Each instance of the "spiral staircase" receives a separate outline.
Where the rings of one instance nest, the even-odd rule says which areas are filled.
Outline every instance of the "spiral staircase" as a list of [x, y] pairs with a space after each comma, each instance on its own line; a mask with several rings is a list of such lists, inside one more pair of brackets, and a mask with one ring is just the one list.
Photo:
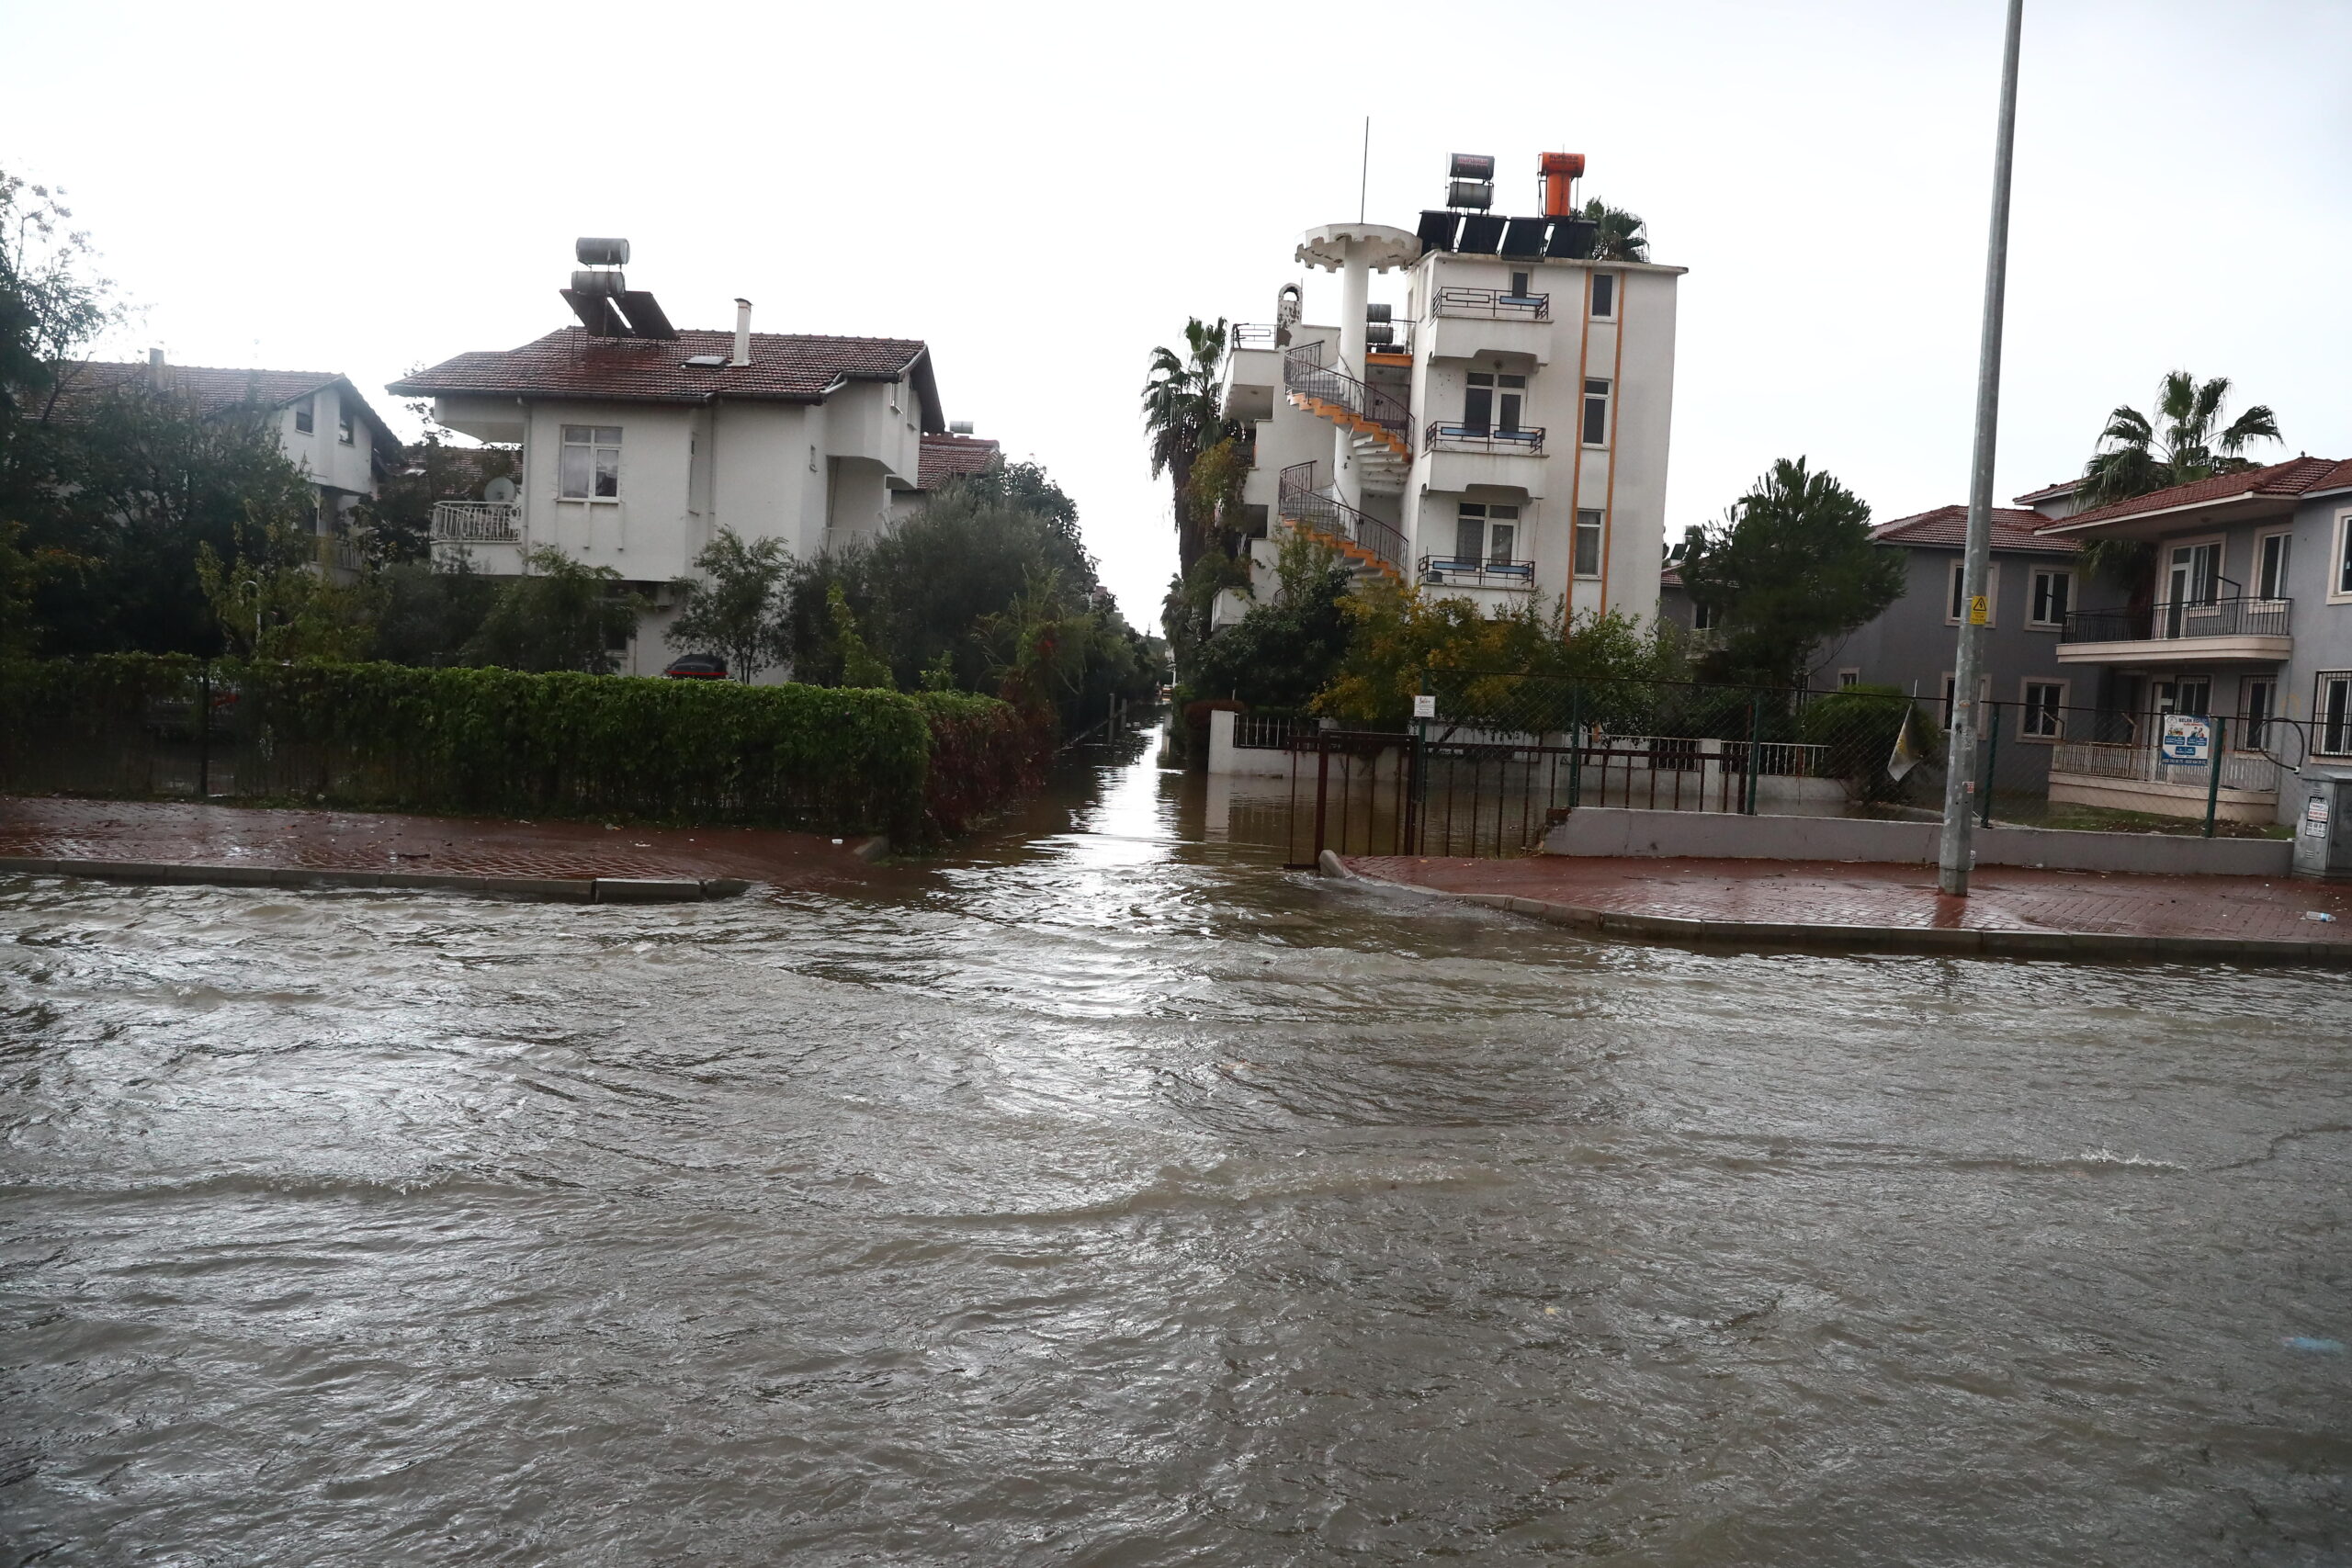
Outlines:
[[1329, 344], [1318, 340], [1286, 351], [1283, 367], [1285, 390], [1291, 405], [1332, 423], [1347, 434], [1363, 489], [1381, 493], [1401, 493], [1411, 461], [1409, 410], [1402, 399], [1369, 385], [1328, 358]]
[[1399, 531], [1343, 502], [1314, 481], [1318, 465], [1310, 461], [1283, 469], [1279, 478], [1277, 513], [1290, 528], [1332, 548], [1350, 564], [1359, 581], [1380, 576], [1401, 585], [1408, 578], [1408, 545]]

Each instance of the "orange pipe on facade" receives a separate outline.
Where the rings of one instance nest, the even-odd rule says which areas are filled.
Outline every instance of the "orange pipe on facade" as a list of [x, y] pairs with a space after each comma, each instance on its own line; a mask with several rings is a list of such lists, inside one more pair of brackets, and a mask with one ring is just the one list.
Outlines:
[[1540, 170], [1543, 181], [1543, 215], [1548, 218], [1568, 217], [1572, 213], [1571, 185], [1585, 173], [1585, 158], [1581, 153], [1546, 152], [1540, 155]]

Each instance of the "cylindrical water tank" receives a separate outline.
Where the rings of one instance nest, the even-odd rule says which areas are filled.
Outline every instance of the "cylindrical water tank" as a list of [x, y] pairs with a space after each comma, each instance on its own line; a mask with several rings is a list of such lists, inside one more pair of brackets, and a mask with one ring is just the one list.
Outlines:
[[574, 271], [571, 276], [571, 288], [573, 292], [590, 297], [616, 297], [625, 289], [625, 276], [617, 270]]
[[576, 260], [582, 266], [622, 266], [628, 265], [629, 258], [629, 243], [626, 238], [611, 237], [579, 237], [575, 243]]
[[1453, 209], [1487, 209], [1492, 204], [1493, 186], [1490, 180], [1454, 179], [1449, 182], [1448, 204]]

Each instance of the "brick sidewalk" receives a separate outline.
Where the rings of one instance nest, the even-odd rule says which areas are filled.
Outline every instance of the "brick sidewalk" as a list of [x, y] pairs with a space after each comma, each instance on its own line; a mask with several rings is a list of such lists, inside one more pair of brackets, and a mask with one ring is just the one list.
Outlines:
[[[1976, 870], [1967, 899], [1943, 897], [1931, 867], [1879, 863], [1537, 856], [1507, 860], [1363, 857], [1341, 863], [1357, 875], [1466, 897], [1582, 924], [1641, 934], [1820, 945], [1881, 945], [1996, 952], [2082, 952], [2085, 955], [2227, 956], [2230, 943], [2328, 949], [2319, 953], [2245, 952], [2243, 955], [2352, 961], [2352, 886], [2219, 876], [2154, 876], [1996, 867]], [[2306, 918], [2312, 910], [2334, 914], [2333, 924]]]
[[737, 879], [808, 889], [870, 880], [871, 868], [846, 844], [811, 834], [729, 828], [668, 829], [587, 823], [487, 820], [318, 810], [259, 808], [187, 802], [137, 802], [43, 797], [0, 797], [0, 857], [561, 880], [616, 878]]

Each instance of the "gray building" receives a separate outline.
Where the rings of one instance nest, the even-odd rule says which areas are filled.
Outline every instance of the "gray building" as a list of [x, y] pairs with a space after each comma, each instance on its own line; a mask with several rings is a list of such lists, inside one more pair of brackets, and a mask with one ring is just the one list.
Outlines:
[[[2051, 751], [2065, 730], [2075, 690], [2058, 654], [2062, 626], [2077, 593], [2076, 541], [2041, 532], [2070, 505], [2070, 481], [2018, 499], [2047, 510], [1995, 509], [1983, 695], [1999, 705], [2004, 784], [2036, 787], [2048, 768]], [[1878, 546], [1905, 553], [1906, 587], [1903, 596], [1872, 621], [1817, 650], [1810, 684], [1816, 689], [1861, 684], [1892, 686], [1917, 696], [1950, 723], [1957, 635], [1967, 607], [1961, 585], [1967, 508], [1952, 504], [1883, 525], [1872, 533]], [[1661, 579], [1661, 613], [1703, 641], [1708, 631], [1671, 561]]]
[[2202, 815], [2212, 777], [2202, 766], [2168, 762], [2159, 743], [2167, 714], [2205, 715], [2224, 721], [2219, 801], [2222, 815], [2245, 821], [2287, 820], [2297, 807], [2283, 780], [2309, 763], [2352, 764], [2352, 462], [2308, 457], [2210, 479], [2045, 523], [2042, 536], [2054, 541], [2128, 540], [2148, 547], [2128, 573], [2086, 581], [2056, 649], [2072, 706], [2094, 710], [2090, 725], [2072, 724], [2055, 750], [2052, 798], [2179, 815]]

